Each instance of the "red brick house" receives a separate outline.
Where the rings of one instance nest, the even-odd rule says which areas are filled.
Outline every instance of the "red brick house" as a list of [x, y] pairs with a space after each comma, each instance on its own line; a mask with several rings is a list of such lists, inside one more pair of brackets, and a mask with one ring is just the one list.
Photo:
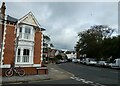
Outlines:
[[[33, 12], [30, 12], [21, 18], [19, 19], [14, 18], [8, 15], [4, 15], [5, 12], [2, 12], [3, 11], [2, 9], [6, 10], [5, 9], [5, 6], [2, 6], [1, 8], [1, 15], [0, 13], [2, 20], [1, 18], [0, 27], [0, 31], [2, 35], [0, 39], [0, 43], [3, 44], [0, 46], [1, 52], [1, 67], [3, 70], [7, 69], [11, 67], [11, 64], [14, 64], [15, 67], [19, 67], [19, 66], [25, 69], [26, 74], [38, 74], [38, 68], [41, 68], [42, 64], [43, 45], [43, 37], [42, 30], [43, 30], [38, 22], [32, 13]], [[40, 73], [44, 72], [41, 69]]]

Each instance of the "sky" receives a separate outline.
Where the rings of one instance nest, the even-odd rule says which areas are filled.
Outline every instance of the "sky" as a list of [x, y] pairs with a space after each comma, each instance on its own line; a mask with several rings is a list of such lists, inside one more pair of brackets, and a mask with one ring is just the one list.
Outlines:
[[14, 17], [19, 19], [31, 11], [41, 26], [42, 27], [46, 29], [46, 31], [44, 31], [44, 34], [49, 36], [51, 38], [51, 42], [54, 46], [55, 48], [60, 49], [74, 50], [74, 47], [78, 39], [78, 38], [77, 34], [90, 28], [90, 26], [104, 24], [102, 25], [107, 25], [112, 28], [116, 29], [114, 34], [118, 33], [118, 2], [94, 2], [96, 1], [92, 2], [70, 2], [49, 2], [48, 0], [44, 2], [33, 2], [36, 0], [29, 0], [32, 2], [26, 2], [28, 1], [23, 2], [19, 0], [21, 2], [6, 2], [6, 14]]

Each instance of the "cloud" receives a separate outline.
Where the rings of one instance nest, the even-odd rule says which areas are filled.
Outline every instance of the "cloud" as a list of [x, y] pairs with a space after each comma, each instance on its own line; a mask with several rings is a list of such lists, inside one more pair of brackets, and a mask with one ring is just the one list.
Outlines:
[[89, 27], [98, 24], [104, 24], [114, 28], [117, 28], [118, 24], [117, 20], [118, 16], [118, 8], [117, 2], [8, 2], [6, 3], [7, 7], [7, 14], [8, 14], [17, 18], [20, 18], [26, 14], [30, 11], [33, 12], [33, 13], [38, 21], [41, 25], [42, 27], [46, 28], [46, 31], [43, 33], [48, 35], [51, 37], [51, 41], [54, 45], [57, 48], [74, 49], [75, 44], [77, 40], [77, 33], [81, 31], [91, 28]]

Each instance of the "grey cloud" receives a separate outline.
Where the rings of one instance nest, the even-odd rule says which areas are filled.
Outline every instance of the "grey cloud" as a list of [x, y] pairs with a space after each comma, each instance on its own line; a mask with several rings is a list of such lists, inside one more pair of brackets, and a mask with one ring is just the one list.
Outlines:
[[52, 41], [55, 46], [55, 47], [60, 48], [73, 49], [76, 41], [77, 41], [77, 39], [76, 37], [78, 32], [82, 31], [86, 29], [89, 29], [90, 26], [98, 24], [107, 24], [108, 26], [115, 27], [117, 26], [117, 17], [118, 19], [117, 10], [117, 3], [109, 2], [8, 2], [6, 3], [7, 7], [7, 14], [11, 14], [10, 15], [15, 17], [20, 18], [26, 14], [30, 11], [32, 11], [38, 21], [41, 25], [42, 27], [46, 28], [45, 34], [50, 35]]

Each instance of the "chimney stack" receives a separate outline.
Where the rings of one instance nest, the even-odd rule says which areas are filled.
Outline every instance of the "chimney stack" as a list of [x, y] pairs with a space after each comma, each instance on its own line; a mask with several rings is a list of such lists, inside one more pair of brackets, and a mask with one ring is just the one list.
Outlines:
[[4, 19], [5, 15], [5, 11], [6, 9], [5, 2], [3, 2], [1, 8], [1, 13]]

